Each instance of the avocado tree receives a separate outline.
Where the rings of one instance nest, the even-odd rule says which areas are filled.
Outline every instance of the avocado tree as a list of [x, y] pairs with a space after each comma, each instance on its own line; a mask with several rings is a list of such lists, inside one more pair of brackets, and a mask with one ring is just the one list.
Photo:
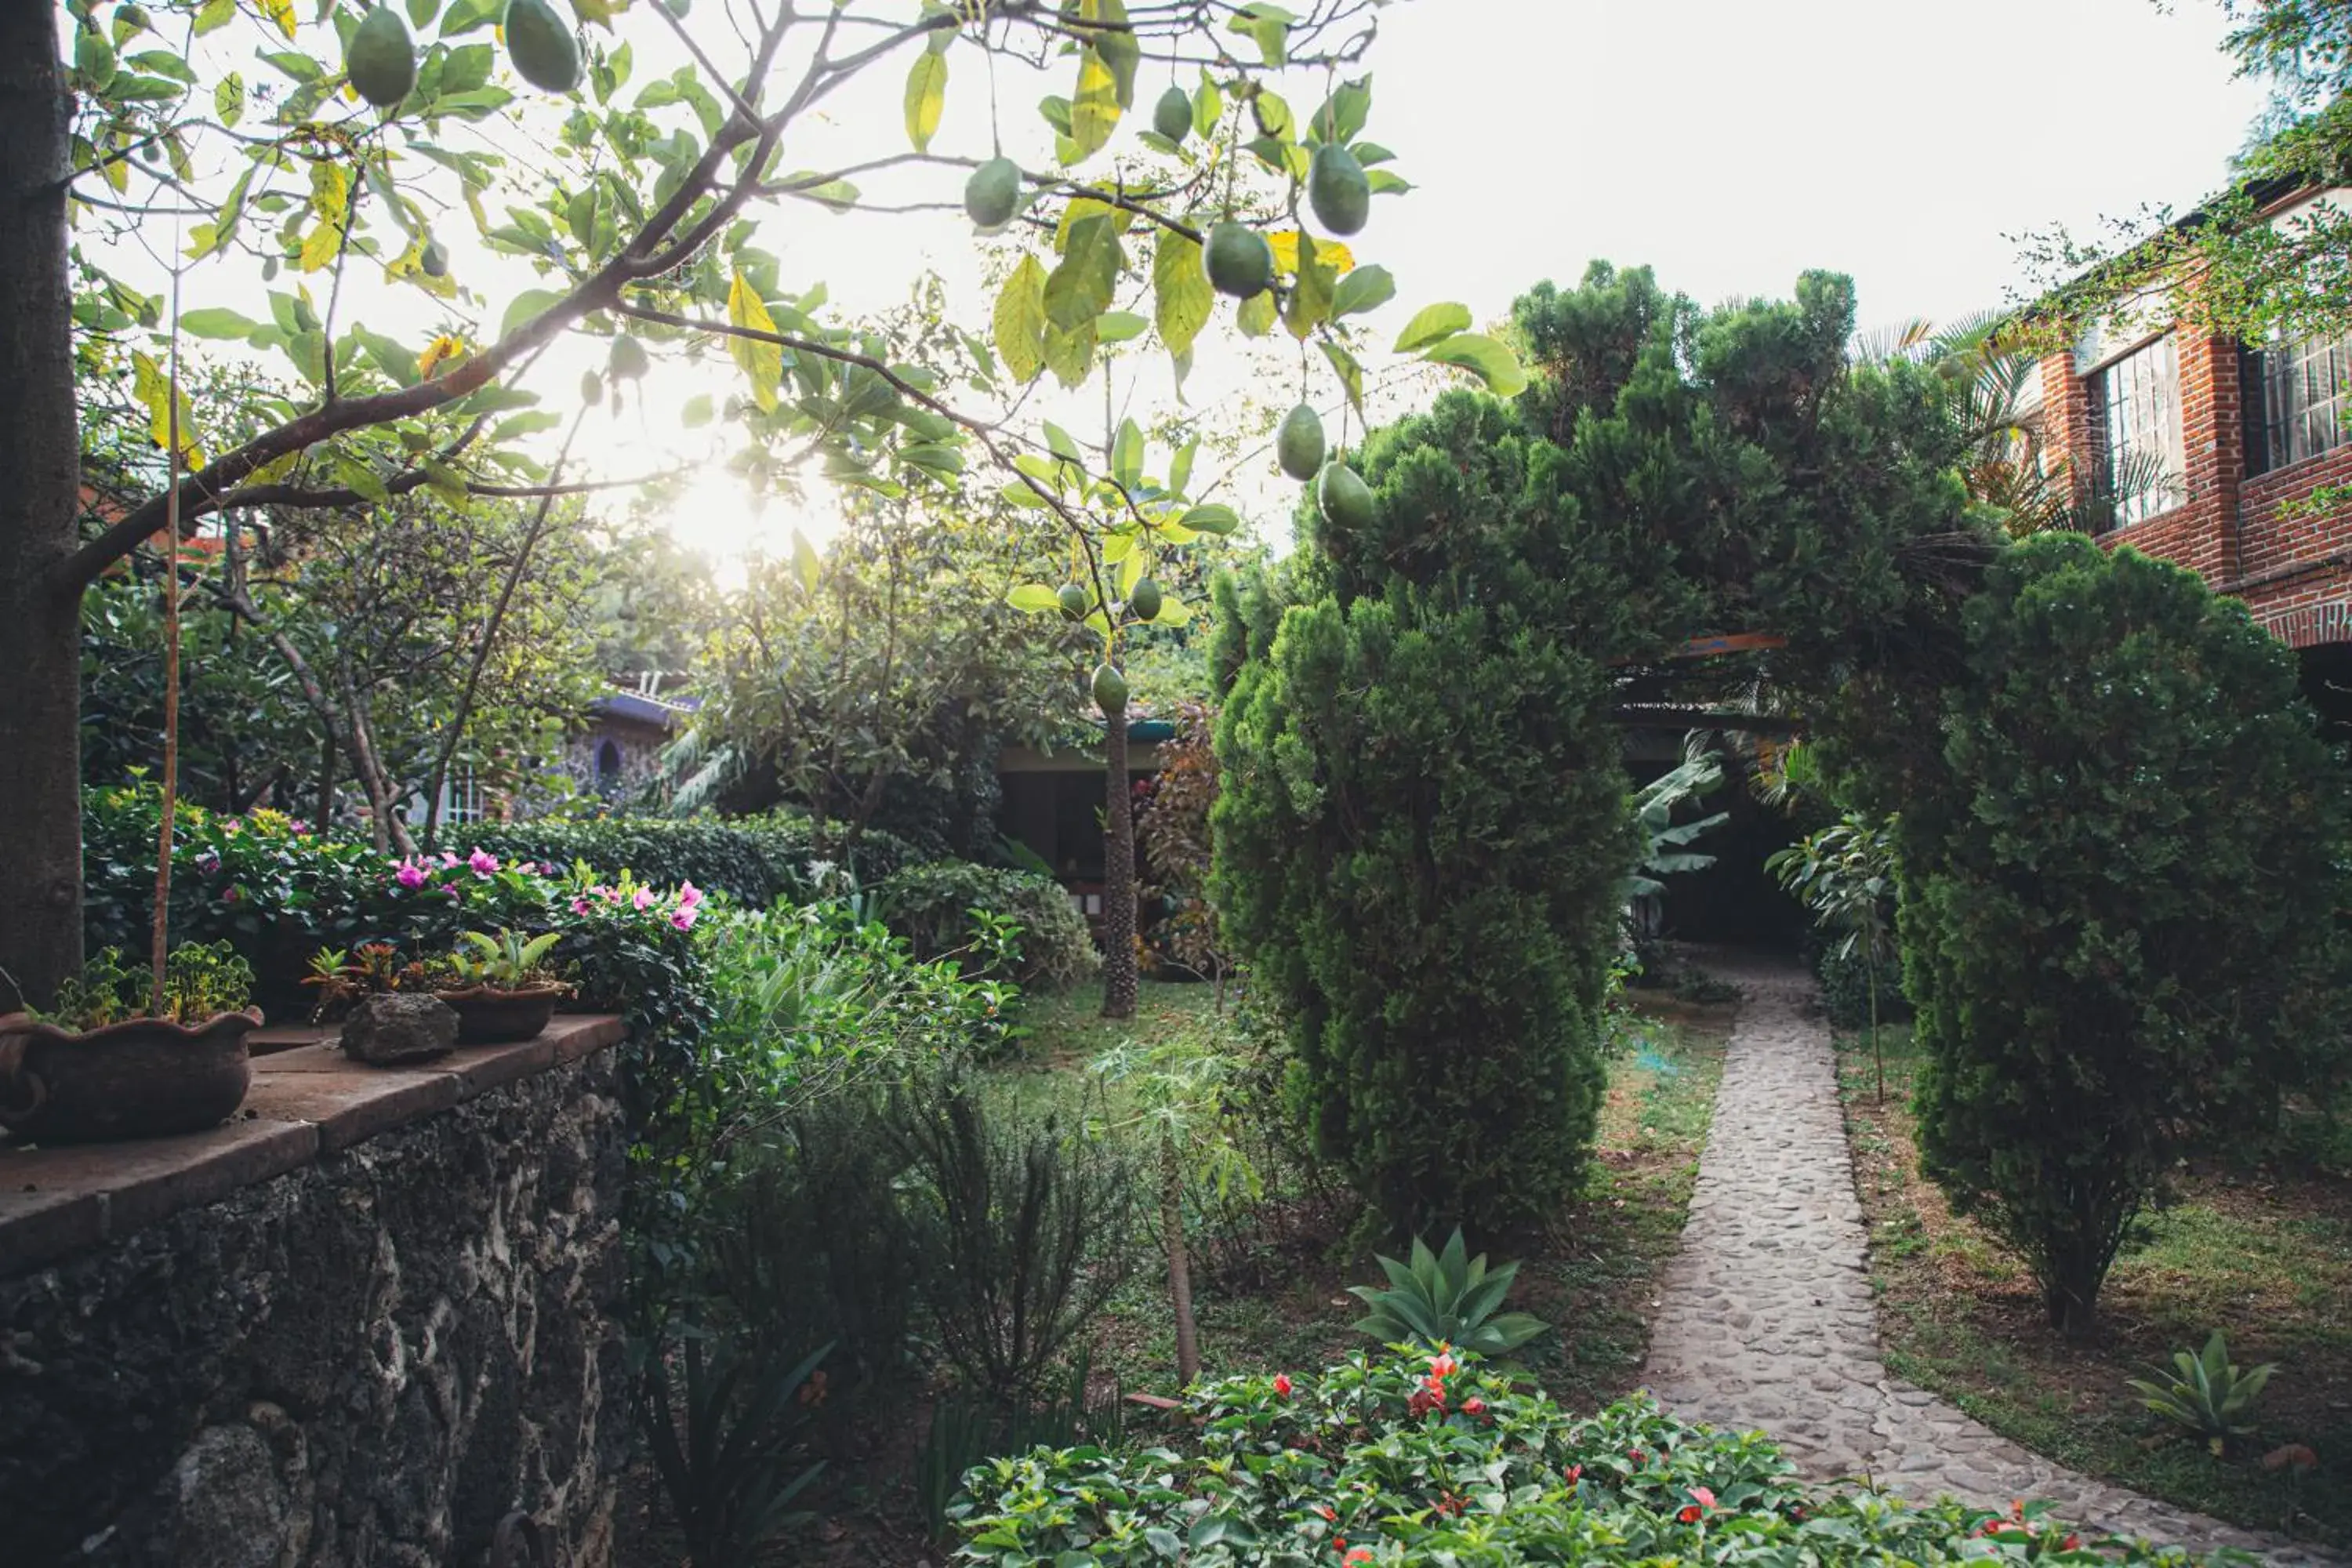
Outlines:
[[[565, 421], [558, 343], [581, 336], [610, 345], [576, 399], [630, 395], [654, 355], [724, 355], [740, 395], [689, 401], [687, 418], [726, 421], [745, 474], [780, 489], [807, 474], [888, 494], [982, 462], [1066, 528], [1107, 637], [1118, 572], [1233, 519], [1192, 507], [1175, 474], [1150, 483], [1123, 425], [1100, 449], [1049, 442], [1029, 395], [1047, 372], [1065, 389], [1085, 384], [1108, 343], [1152, 335], [1182, 369], [1225, 290], [1243, 332], [1288, 331], [1351, 396], [1363, 381], [1357, 317], [1388, 300], [1395, 285], [1341, 244], [1378, 193], [1403, 188], [1365, 132], [1369, 79], [1343, 78], [1373, 40], [1373, 0], [1276, 4], [876, 0], [691, 7], [681, 0], [158, 1], [143, 4], [0, 7], [0, 405], [12, 435], [0, 457], [0, 848], [17, 894], [0, 907], [0, 964], [43, 998], [79, 959], [76, 605], [84, 590], [175, 516], [187, 532], [258, 507], [372, 509], [421, 488], [528, 499], [576, 483], [550, 475], [531, 439]], [[974, 342], [985, 372], [957, 386], [828, 315], [824, 285], [780, 253], [829, 215], [957, 205], [1022, 253]], [[131, 248], [171, 243], [186, 268], [184, 331], [285, 358], [302, 393], [268, 427], [223, 447], [175, 408], [157, 348], [163, 314]], [[98, 530], [77, 527], [76, 365], [127, 379], [159, 443], [176, 428], [186, 475], [173, 501], [157, 489]], [[867, 80], [886, 73], [899, 88], [895, 145], [804, 167], [788, 158]], [[1037, 80], [1039, 121], [993, 119], [988, 147], [935, 147], [949, 94]], [[1456, 306], [1405, 349], [1511, 385], [1517, 369]], [[1167, 81], [1144, 131], [1119, 140], [1146, 74]], [[1311, 114], [1289, 101], [1299, 82], [1326, 95]], [[246, 316], [222, 299], [267, 299], [267, 316]]]

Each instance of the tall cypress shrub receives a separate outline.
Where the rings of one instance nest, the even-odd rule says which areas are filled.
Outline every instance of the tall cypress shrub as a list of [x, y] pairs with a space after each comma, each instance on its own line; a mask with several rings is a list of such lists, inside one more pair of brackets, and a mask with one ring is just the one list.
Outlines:
[[1966, 612], [1967, 677], [1948, 691], [1940, 774], [1913, 779], [1900, 815], [1907, 878], [1901, 924], [1927, 1063], [1917, 1096], [1924, 1166], [1960, 1209], [1981, 1214], [2034, 1270], [2053, 1327], [2088, 1333], [2102, 1281], [2130, 1228], [2179, 1155], [2269, 1117], [2282, 1090], [2338, 1046], [2341, 885], [2335, 858], [2347, 822], [2345, 783], [2297, 689], [2294, 656], [2189, 573], [2124, 548], [2110, 555], [2079, 535], [2048, 535], [2009, 552]]
[[1610, 672], [1567, 637], [1586, 577], [1562, 552], [1575, 509], [1527, 474], [1530, 447], [1507, 405], [1461, 394], [1373, 441], [1362, 460], [1380, 498], [1381, 537], [1324, 541], [1325, 570], [1343, 589], [1287, 609], [1265, 657], [1242, 665], [1222, 717], [1216, 899], [1231, 935], [1253, 953], [1255, 979], [1285, 1015], [1296, 1058], [1295, 1089], [1321, 1149], [1377, 1209], [1402, 1228], [1465, 1221], [1492, 1229], [1537, 1220], [1574, 1191], [1592, 1133], [1601, 1090], [1599, 1016], [1632, 842], [1617, 740], [1603, 713]]

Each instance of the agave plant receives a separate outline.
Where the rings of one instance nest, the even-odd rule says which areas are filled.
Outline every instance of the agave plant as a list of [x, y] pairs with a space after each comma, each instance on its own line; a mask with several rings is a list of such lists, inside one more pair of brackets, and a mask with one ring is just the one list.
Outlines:
[[2255, 1430], [2250, 1419], [2252, 1408], [2276, 1367], [2273, 1363], [2242, 1371], [2230, 1362], [2221, 1331], [2214, 1331], [2200, 1354], [2179, 1351], [2172, 1357], [2177, 1374], [2155, 1368], [2156, 1381], [2127, 1379], [2147, 1408], [2203, 1436], [2214, 1456], [2221, 1456], [2234, 1439], [2249, 1436]]
[[1371, 1311], [1352, 1327], [1384, 1343], [1417, 1343], [1466, 1350], [1489, 1357], [1509, 1352], [1549, 1327], [1526, 1312], [1496, 1313], [1519, 1267], [1515, 1261], [1489, 1269], [1485, 1253], [1470, 1259], [1461, 1230], [1457, 1227], [1442, 1253], [1434, 1253], [1416, 1236], [1408, 1264], [1381, 1255], [1376, 1259], [1390, 1280], [1389, 1289], [1359, 1285], [1349, 1291], [1365, 1302]]

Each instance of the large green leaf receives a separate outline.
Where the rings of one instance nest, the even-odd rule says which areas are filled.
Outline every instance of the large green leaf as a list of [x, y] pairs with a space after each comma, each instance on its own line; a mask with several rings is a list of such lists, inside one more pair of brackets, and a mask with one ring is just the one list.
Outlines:
[[197, 337], [219, 340], [246, 340], [263, 324], [226, 307], [207, 307], [184, 311], [179, 319], [182, 331]]
[[1467, 331], [1474, 321], [1469, 309], [1461, 303], [1444, 302], [1428, 306], [1418, 311], [1394, 342], [1394, 352], [1401, 353], [1413, 353], [1455, 333]]
[[1201, 244], [1187, 236], [1163, 227], [1156, 241], [1153, 267], [1156, 324], [1161, 339], [1171, 354], [1181, 355], [1189, 352], [1213, 309], [1214, 292], [1203, 272]]
[[1526, 374], [1514, 353], [1502, 342], [1485, 334], [1464, 332], [1444, 339], [1430, 346], [1422, 355], [1425, 360], [1466, 370], [1479, 376], [1497, 396], [1515, 396], [1528, 384]]

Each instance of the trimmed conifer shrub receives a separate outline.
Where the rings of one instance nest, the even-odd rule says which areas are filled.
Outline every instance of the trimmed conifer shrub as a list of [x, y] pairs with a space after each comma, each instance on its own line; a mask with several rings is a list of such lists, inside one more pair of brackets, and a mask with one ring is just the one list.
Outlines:
[[2110, 555], [2079, 534], [2042, 535], [2006, 554], [1966, 612], [1968, 678], [1948, 689], [1940, 775], [1914, 779], [1899, 816], [1906, 883], [1901, 923], [1925, 1063], [1918, 1093], [1923, 1163], [1958, 1207], [1983, 1216], [2035, 1271], [2053, 1327], [2085, 1333], [2108, 1266], [2176, 1159], [2270, 1118], [2282, 1091], [2341, 1047], [2338, 850], [2347, 820], [2344, 781], [2297, 689], [2294, 657], [2189, 573], [2124, 548]]

